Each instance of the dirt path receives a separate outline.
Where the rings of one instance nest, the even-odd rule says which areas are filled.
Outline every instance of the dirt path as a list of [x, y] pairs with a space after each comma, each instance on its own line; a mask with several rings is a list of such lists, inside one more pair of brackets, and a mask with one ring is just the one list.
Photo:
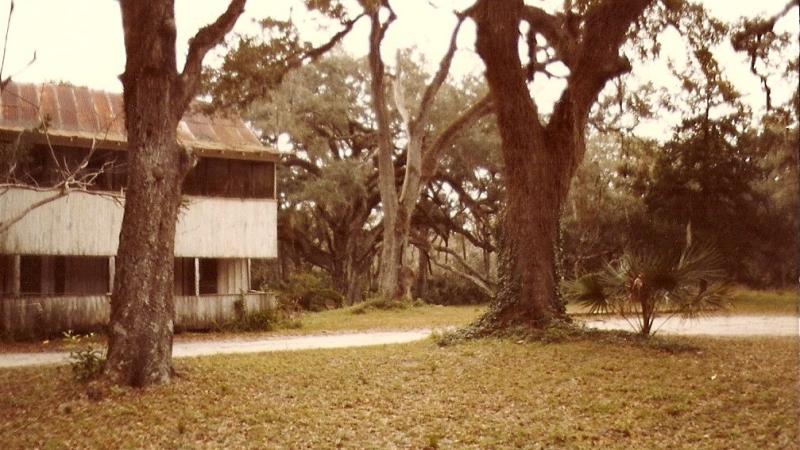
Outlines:
[[[653, 328], [658, 334], [699, 335], [728, 336], [800, 336], [798, 317], [794, 316], [712, 316], [691, 320], [673, 318], [666, 321], [662, 318], [656, 318]], [[617, 329], [633, 331], [633, 327], [624, 319], [616, 318], [596, 319], [583, 321], [587, 326], [602, 329]]]
[[[405, 343], [424, 339], [431, 335], [431, 329], [420, 329], [418, 330], [382, 332], [352, 333], [283, 337], [273, 337], [255, 340], [198, 341], [194, 342], [175, 342], [173, 349], [173, 356], [177, 358], [203, 356], [217, 354], [251, 353], [264, 352], [368, 346]], [[0, 368], [19, 367], [41, 365], [64, 364], [68, 363], [68, 352], [54, 352], [46, 353], [8, 353], [0, 354]]]
[[[278, 336], [254, 340], [194, 341], [174, 343], [173, 356], [177, 358], [202, 356], [218, 354], [229, 354], [353, 347], [407, 343], [427, 338], [431, 333], [431, 328], [406, 331], [369, 332], [283, 337]], [[792, 316], [714, 316], [689, 321], [674, 318], [664, 323], [663, 319], [657, 319], [654, 327], [661, 334], [729, 336], [799, 336], [798, 327], [798, 317]], [[37, 353], [0, 353], [0, 368], [18, 367], [57, 364], [67, 364], [69, 354], [65, 352]], [[632, 330], [631, 324], [620, 318], [584, 320], [586, 326], [602, 329], [615, 329]]]

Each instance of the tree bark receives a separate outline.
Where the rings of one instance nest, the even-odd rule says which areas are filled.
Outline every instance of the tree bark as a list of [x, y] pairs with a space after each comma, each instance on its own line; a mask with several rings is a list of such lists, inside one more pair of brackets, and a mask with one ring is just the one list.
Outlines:
[[109, 344], [105, 369], [106, 376], [114, 383], [133, 386], [143, 386], [168, 382], [172, 372], [171, 362], [174, 312], [173, 288], [174, 242], [178, 210], [181, 200], [181, 185], [193, 162], [191, 155], [178, 146], [176, 136], [177, 126], [197, 87], [202, 59], [207, 51], [221, 41], [243, 10], [245, 0], [233, 0], [225, 13], [212, 24], [205, 27], [192, 39], [183, 72], [178, 73], [175, 58], [175, 43], [176, 35], [173, 0], [146, 1], [122, 0], [121, 5], [127, 59], [125, 71], [122, 76], [128, 146], [128, 184], [116, 266], [116, 277], [112, 299]]

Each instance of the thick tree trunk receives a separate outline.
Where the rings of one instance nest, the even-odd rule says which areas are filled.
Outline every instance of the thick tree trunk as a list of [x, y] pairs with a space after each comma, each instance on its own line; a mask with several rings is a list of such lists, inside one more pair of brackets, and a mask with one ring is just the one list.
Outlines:
[[[544, 327], [555, 320], [567, 319], [563, 302], [558, 298], [555, 247], [558, 238], [560, 209], [569, 189], [570, 181], [585, 152], [585, 131], [588, 112], [607, 81], [630, 70], [630, 62], [619, 54], [619, 48], [627, 38], [630, 26], [652, 2], [652, 0], [599, 0], [591, 4], [577, 23], [583, 22], [581, 27], [570, 26], [571, 10], [565, 14], [549, 14], [520, 0], [480, 0], [471, 13], [477, 25], [476, 49], [486, 66], [486, 77], [493, 97], [502, 144], [507, 192], [507, 206], [498, 272], [501, 285], [497, 302], [479, 325], [487, 332], [514, 325]], [[520, 22], [524, 18], [530, 28], [529, 43], [534, 42], [536, 33], [544, 35], [558, 57], [570, 70], [567, 85], [546, 126], [542, 122], [528, 89], [528, 72], [519, 59]]]
[[113, 292], [107, 370], [117, 383], [136, 386], [167, 382], [170, 377], [174, 311], [173, 294], [173, 269], [175, 228], [181, 197], [181, 184], [186, 172], [176, 140], [175, 131], [178, 124], [163, 105], [170, 99], [169, 89], [165, 92], [163, 80], [156, 77], [151, 80], [138, 80], [137, 89], [138, 102], [128, 104], [140, 106], [137, 111], [128, 110], [129, 171], [131, 175], [126, 193], [126, 204], [116, 266], [116, 285]]
[[114, 383], [135, 386], [163, 383], [170, 381], [174, 310], [173, 295], [174, 239], [183, 179], [191, 166], [191, 157], [177, 144], [176, 135], [177, 126], [198, 86], [202, 60], [206, 52], [221, 41], [243, 11], [245, 0], [232, 0], [227, 10], [213, 23], [201, 29], [190, 42], [183, 72], [177, 73], [175, 45], [176, 33], [173, 0], [142, 2], [134, 0], [120, 0], [127, 61], [122, 79], [128, 146], [128, 182], [125, 207], [116, 262], [116, 274], [112, 300], [107, 359], [104, 369], [107, 377]]
[[521, 67], [518, 52], [518, 33], [522, 1], [502, 1], [483, 4], [484, 11], [479, 12], [477, 50], [486, 65], [486, 76], [495, 101], [495, 110], [501, 135], [507, 193], [507, 206], [504, 223], [499, 279], [500, 288], [496, 304], [482, 321], [484, 326], [491, 329], [519, 325], [542, 327], [557, 319], [565, 319], [564, 307], [557, 293], [555, 270], [555, 242], [561, 205], [563, 168], [557, 152], [569, 152], [573, 149], [553, 148], [549, 145], [545, 131], [540, 125], [536, 108], [530, 98], [524, 74], [521, 70], [507, 70]]

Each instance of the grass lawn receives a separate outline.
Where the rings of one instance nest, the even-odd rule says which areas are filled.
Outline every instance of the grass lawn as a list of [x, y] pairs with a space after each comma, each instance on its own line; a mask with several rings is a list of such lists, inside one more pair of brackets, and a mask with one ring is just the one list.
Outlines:
[[464, 326], [477, 318], [485, 310], [485, 306], [446, 306], [426, 305], [397, 310], [372, 310], [364, 314], [353, 314], [348, 308], [307, 314], [302, 319], [302, 331], [312, 333], [323, 331], [329, 331], [387, 329], [402, 329], [433, 328], [451, 326]]
[[758, 291], [741, 288], [733, 291], [731, 297], [731, 306], [729, 310], [731, 314], [751, 315], [758, 314], [768, 315], [775, 314], [797, 315], [800, 298], [800, 293], [796, 290], [766, 291]]
[[465, 326], [480, 316], [487, 306], [448, 306], [426, 305], [402, 309], [382, 310], [370, 310], [364, 314], [354, 314], [350, 308], [335, 309], [327, 311], [306, 313], [301, 316], [301, 327], [294, 329], [283, 329], [267, 332], [234, 333], [230, 332], [195, 333], [183, 333], [176, 335], [176, 340], [248, 339], [257, 339], [269, 336], [300, 335], [352, 332], [375, 330], [405, 330], [427, 328], [440, 328], [452, 326]]
[[0, 370], [0, 439], [3, 448], [376, 448], [704, 448], [795, 448], [798, 443], [798, 348], [796, 339], [699, 339], [671, 338], [671, 342], [693, 344], [698, 350], [673, 353], [632, 344], [615, 345], [587, 342], [549, 344], [486, 340], [440, 348], [430, 341], [395, 346], [212, 357], [176, 360], [181, 376], [174, 384], [137, 391], [111, 390], [99, 402], [86, 399], [84, 387], [72, 381], [68, 367]]

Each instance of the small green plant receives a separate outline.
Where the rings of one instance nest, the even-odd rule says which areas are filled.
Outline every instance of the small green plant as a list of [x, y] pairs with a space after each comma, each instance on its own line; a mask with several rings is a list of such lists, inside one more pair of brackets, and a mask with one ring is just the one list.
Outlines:
[[86, 335], [74, 334], [71, 330], [63, 333], [63, 338], [68, 349], [70, 349], [69, 358], [73, 375], [77, 381], [84, 382], [90, 381], [99, 377], [102, 372], [105, 361], [105, 357], [104, 352], [93, 343], [94, 337], [94, 333], [90, 333]]

